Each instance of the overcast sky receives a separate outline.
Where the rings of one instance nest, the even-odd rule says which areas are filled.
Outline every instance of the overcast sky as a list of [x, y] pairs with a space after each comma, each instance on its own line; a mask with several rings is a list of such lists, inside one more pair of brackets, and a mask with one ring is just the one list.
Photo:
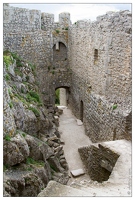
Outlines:
[[58, 17], [59, 13], [64, 12], [69, 12], [70, 14], [72, 23], [76, 22], [78, 20], [89, 19], [93, 21], [94, 20], [96, 20], [96, 17], [100, 15], [106, 14], [106, 12], [110, 11], [129, 10], [131, 11], [131, 4], [117, 4], [119, 3], [115, 4], [93, 4], [89, 3], [85, 4], [79, 4], [81, 3], [74, 4], [68, 3], [70, 4], [61, 4], [63, 3], [57, 4], [52, 4], [46, 3], [38, 4], [34, 4], [30, 3], [32, 4], [9, 4], [12, 6], [25, 8], [32, 9], [41, 10], [41, 12], [51, 13], [54, 14], [55, 18], [55, 21], [58, 21]]

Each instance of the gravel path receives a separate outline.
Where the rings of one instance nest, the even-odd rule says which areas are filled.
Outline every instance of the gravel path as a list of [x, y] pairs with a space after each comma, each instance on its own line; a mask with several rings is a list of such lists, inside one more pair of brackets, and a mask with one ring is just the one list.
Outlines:
[[[67, 160], [69, 166], [69, 170], [83, 169], [84, 169], [83, 164], [81, 160], [80, 156], [78, 152], [78, 148], [84, 146], [92, 144], [92, 143], [89, 138], [85, 134], [84, 126], [78, 126], [77, 123], [75, 116], [72, 114], [70, 109], [66, 108], [63, 109], [63, 113], [60, 117], [59, 124], [59, 130], [61, 133], [61, 139], [66, 143], [63, 146], [64, 151], [66, 160]], [[77, 179], [79, 181], [83, 179], [85, 179], [89, 180], [89, 176], [85, 174], [85, 175], [82, 176], [75, 179], [71, 178], [69, 182], [70, 182]]]

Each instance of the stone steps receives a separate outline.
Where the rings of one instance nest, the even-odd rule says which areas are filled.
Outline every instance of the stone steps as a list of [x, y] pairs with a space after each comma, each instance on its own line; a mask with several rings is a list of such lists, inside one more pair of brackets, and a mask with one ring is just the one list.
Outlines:
[[119, 184], [105, 183], [100, 183], [100, 184], [96, 182], [90, 183], [88, 185], [78, 184], [74, 182], [70, 186], [64, 185], [61, 184], [55, 181], [50, 181], [47, 186], [43, 191], [39, 193], [38, 197], [78, 197], [76, 196], [85, 197], [114, 197], [127, 196], [127, 197], [131, 195], [127, 189], [128, 188], [124, 188], [123, 185]]
[[47, 186], [43, 191], [39, 193], [38, 197], [75, 197], [79, 196], [81, 197], [86, 196], [90, 196], [90, 194], [86, 191], [77, 189], [69, 186], [63, 185], [55, 181], [50, 181]]

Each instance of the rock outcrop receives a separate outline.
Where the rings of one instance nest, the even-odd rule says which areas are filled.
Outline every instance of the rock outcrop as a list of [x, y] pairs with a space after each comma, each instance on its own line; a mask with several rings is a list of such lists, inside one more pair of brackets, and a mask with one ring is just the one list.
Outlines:
[[3, 145], [4, 155], [4, 196], [21, 196], [37, 196], [50, 180], [56, 180], [62, 184], [66, 184], [68, 180], [68, 166], [64, 154], [60, 139], [60, 133], [58, 132], [59, 116], [59, 110], [50, 105], [49, 109], [46, 108], [43, 103], [38, 86], [35, 66], [22, 60], [22, 59], [13, 53], [6, 51], [4, 54], [4, 132], [3, 137], [4, 141]]

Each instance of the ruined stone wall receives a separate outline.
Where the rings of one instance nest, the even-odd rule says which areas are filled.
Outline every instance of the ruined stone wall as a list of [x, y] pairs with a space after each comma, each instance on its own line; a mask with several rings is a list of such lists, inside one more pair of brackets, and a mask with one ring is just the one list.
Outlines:
[[[79, 21], [72, 25], [71, 25], [69, 13], [61, 13], [59, 16], [59, 23], [54, 22], [54, 15], [31, 10], [9, 7], [11, 6], [4, 6], [4, 49], [8, 49], [13, 52], [17, 52], [24, 59], [36, 64], [37, 68], [37, 79], [44, 102], [45, 105], [55, 103], [55, 89], [61, 87], [70, 88], [69, 99], [69, 104], [75, 115], [79, 118], [83, 116], [83, 120], [87, 134], [94, 142], [104, 140], [120, 139], [128, 137], [131, 130], [131, 59], [131, 13], [127, 11], [123, 11], [114, 13], [109, 13], [103, 16], [98, 17], [96, 21], [91, 23], [90, 21]], [[83, 108], [82, 110], [81, 104], [83, 104]]]
[[119, 156], [116, 152], [113, 151], [109, 148], [100, 144], [99, 143], [97, 147], [97, 145], [93, 145], [79, 148], [78, 150], [81, 158], [91, 179], [95, 181], [101, 182], [106, 181], [108, 180], [111, 173], [114, 167]]
[[[80, 102], [83, 101], [84, 107], [83, 113], [84, 119], [83, 119], [86, 130], [86, 132], [94, 142], [104, 140], [108, 140], [124, 138], [127, 133], [126, 126], [126, 118], [131, 111], [131, 36], [131, 13], [127, 11], [122, 11], [115, 13], [109, 13], [103, 16], [98, 17], [96, 21], [91, 23], [90, 21], [79, 21], [70, 27], [69, 34], [69, 50], [68, 48], [69, 63], [72, 70], [72, 81], [71, 94], [72, 98], [71, 107], [77, 117], [80, 118]], [[102, 99], [102, 107], [99, 102], [99, 99]], [[117, 132], [113, 134], [115, 127]], [[114, 115], [114, 108], [116, 112]]]
[[3, 14], [4, 20], [4, 32], [9, 32], [7, 33], [14, 32], [21, 32], [19, 33], [26, 31], [26, 32], [30, 31], [34, 31], [40, 29], [41, 27], [41, 11], [37, 10], [32, 10], [21, 8], [8, 6], [4, 6]]
[[[24, 59], [33, 63], [37, 66], [37, 70], [38, 74], [37, 81], [39, 85], [45, 104], [49, 103], [54, 104], [55, 100], [55, 93], [56, 85], [69, 87], [70, 78], [69, 78], [69, 71], [67, 57], [68, 31], [66, 30], [69, 19], [66, 17], [69, 16], [70, 18], [70, 15], [66, 13], [62, 13], [59, 18], [61, 22], [57, 23], [54, 23], [54, 14], [42, 13], [36, 10], [31, 10], [19, 8], [16, 8], [8, 6], [4, 6], [4, 25], [3, 23], [4, 29], [4, 50], [9, 50], [17, 53]], [[54, 49], [57, 43], [60, 44], [59, 53], [58, 59], [52, 59], [56, 57]], [[56, 84], [57, 79], [58, 83]]]

